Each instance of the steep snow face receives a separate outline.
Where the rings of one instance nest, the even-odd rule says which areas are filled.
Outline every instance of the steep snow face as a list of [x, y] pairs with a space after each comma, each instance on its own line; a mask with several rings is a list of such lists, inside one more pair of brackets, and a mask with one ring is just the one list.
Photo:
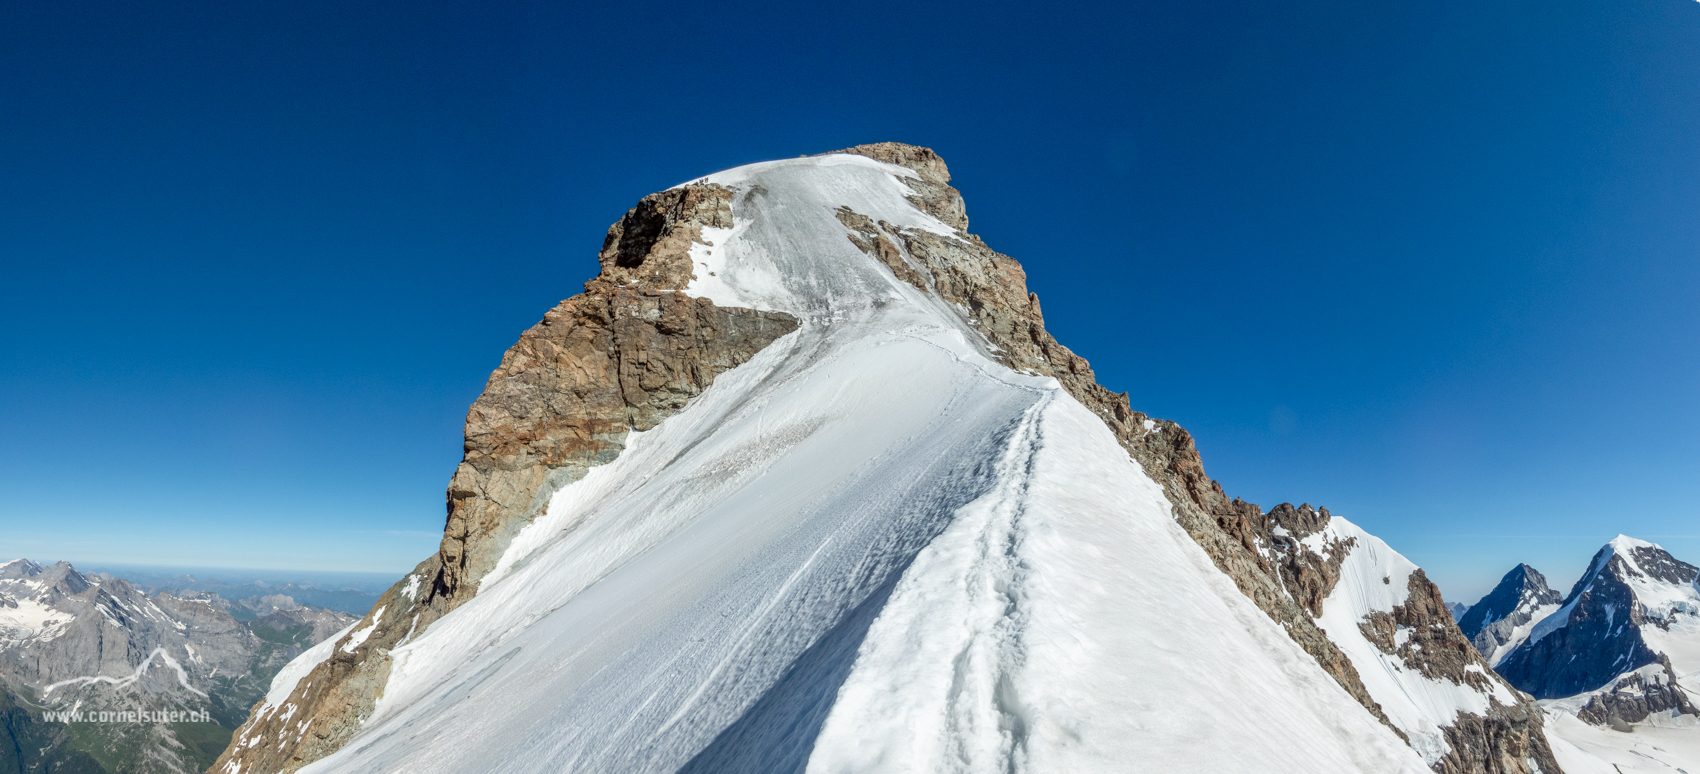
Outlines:
[[[1506, 686], [1484, 674], [1487, 691], [1447, 677], [1433, 678], [1410, 666], [1398, 652], [1386, 652], [1366, 635], [1362, 627], [1373, 613], [1390, 614], [1410, 601], [1409, 581], [1419, 568], [1379, 539], [1345, 519], [1334, 515], [1323, 529], [1303, 540], [1315, 552], [1326, 554], [1332, 545], [1350, 542], [1339, 549], [1348, 552], [1340, 566], [1340, 579], [1325, 601], [1318, 624], [1353, 663], [1370, 695], [1379, 703], [1389, 720], [1409, 737], [1412, 746], [1430, 765], [1440, 760], [1450, 749], [1441, 727], [1456, 724], [1459, 711], [1485, 716], [1492, 702], [1508, 707], [1516, 704], [1516, 698]], [[1393, 643], [1401, 647], [1410, 640], [1412, 631], [1401, 626], [1394, 633]]]
[[545, 514], [519, 534], [473, 599], [391, 654], [395, 662], [379, 703], [355, 740], [304, 771], [1109, 771], [1148, 761], [1153, 769], [1426, 772], [1423, 760], [1369, 715], [1224, 577], [1174, 522], [1162, 494], [1093, 415], [1050, 379], [1017, 374], [994, 362], [954, 308], [902, 282], [855, 247], [834, 213], [839, 207], [902, 226], [956, 234], [906, 201], [908, 169], [844, 154], [749, 165], [707, 179], [734, 188], [734, 228], [705, 233], [691, 294], [798, 316], [802, 327], [720, 377], [684, 411], [629, 439], [622, 455], [555, 494]]

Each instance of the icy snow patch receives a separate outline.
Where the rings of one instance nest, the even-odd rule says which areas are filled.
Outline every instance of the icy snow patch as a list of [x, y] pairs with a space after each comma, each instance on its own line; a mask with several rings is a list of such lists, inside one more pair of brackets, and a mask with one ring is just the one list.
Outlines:
[[38, 638], [45, 640], [56, 638], [74, 616], [35, 600], [25, 598], [15, 600], [17, 607], [0, 607], [0, 640], [20, 640]]

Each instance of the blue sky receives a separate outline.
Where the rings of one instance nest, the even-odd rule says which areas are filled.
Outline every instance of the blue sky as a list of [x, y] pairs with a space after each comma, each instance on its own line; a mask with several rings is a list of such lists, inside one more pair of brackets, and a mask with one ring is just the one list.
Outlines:
[[642, 195], [726, 166], [888, 139], [933, 146], [949, 161], [979, 235], [1025, 264], [1053, 332], [1142, 410], [1188, 426], [1227, 492], [1263, 504], [1308, 501], [1357, 521], [1427, 568], [1451, 598], [1472, 601], [1519, 560], [1568, 585], [1598, 546], [1621, 530], [1700, 562], [1700, 80], [1700, 4], [1689, 0], [1418, 2], [1015, 4], [742, 4], [134, 3], [19, 0], [0, 7], [0, 429], [0, 553], [79, 562], [399, 572], [434, 551], [465, 410], [516, 335], [590, 277], [605, 228]]

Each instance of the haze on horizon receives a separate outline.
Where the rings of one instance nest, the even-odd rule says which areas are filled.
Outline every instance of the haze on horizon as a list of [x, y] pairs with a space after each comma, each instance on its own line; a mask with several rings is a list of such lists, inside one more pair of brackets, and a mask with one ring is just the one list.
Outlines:
[[1023, 262], [1052, 332], [1141, 410], [1188, 427], [1227, 493], [1261, 504], [1312, 502], [1355, 521], [1425, 568], [1452, 600], [1471, 604], [1520, 561], [1566, 591], [1599, 545], [1624, 532], [1700, 562], [1700, 408], [1700, 153], [1700, 2], [1619, 3], [1093, 5], [1054, 10], [1011, 5], [868, 6], [857, 12], [750, 3], [714, 9], [670, 2], [633, 8], [300, 3], [285, 7], [71, 5], [29, 1], [0, 8], [0, 92], [10, 117], [0, 124], [0, 326], [6, 331], [0, 397], [6, 407], [0, 557], [99, 563], [400, 573], [436, 549], [465, 410], [516, 336], [591, 276], [605, 229], [644, 194], [738, 164], [890, 139], [933, 147], [945, 158], [987, 244]]

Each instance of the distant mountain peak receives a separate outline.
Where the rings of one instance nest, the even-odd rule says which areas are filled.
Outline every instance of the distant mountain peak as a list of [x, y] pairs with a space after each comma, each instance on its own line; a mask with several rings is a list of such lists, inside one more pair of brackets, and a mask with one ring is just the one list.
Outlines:
[[1637, 576], [1668, 584], [1693, 584], [1700, 575], [1700, 568], [1678, 560], [1660, 545], [1619, 534], [1600, 553], [1611, 552], [1611, 558], [1620, 559], [1619, 571], [1633, 577]]
[[[1503, 654], [1495, 667], [1515, 685], [1539, 698], [1568, 697], [1617, 685], [1651, 686], [1663, 683], [1619, 679], [1626, 673], [1649, 666], [1668, 665], [1671, 657], [1681, 660], [1700, 643], [1700, 568], [1679, 560], [1657, 544], [1620, 534], [1600, 548], [1560, 607], [1532, 628], [1525, 640]], [[1674, 676], [1700, 674], [1700, 663], [1676, 663]], [[1693, 690], [1695, 686], [1678, 684], [1676, 689]]]
[[26, 558], [19, 558], [0, 564], [0, 579], [19, 579], [33, 577], [41, 574], [42, 570], [41, 566]]
[[45, 567], [24, 558], [0, 564], [0, 709], [17, 697], [32, 708], [32, 716], [65, 711], [173, 711], [206, 713], [186, 726], [149, 722], [85, 725], [72, 734], [57, 721], [11, 718], [28, 724], [33, 749], [53, 760], [69, 760], [92, 746], [104, 759], [120, 761], [120, 770], [155, 773], [204, 771], [218, 753], [195, 740], [218, 739], [240, 721], [271, 677], [291, 657], [349, 623], [347, 614], [301, 608], [286, 596], [262, 599], [243, 623], [230, 614], [231, 603], [210, 593], [148, 594], [124, 579], [100, 573], [83, 574], [66, 561]]
[[1506, 574], [1494, 589], [1466, 611], [1459, 620], [1459, 627], [1490, 665], [1495, 665], [1507, 653], [1522, 643], [1541, 620], [1559, 609], [1563, 597], [1549, 587], [1544, 575], [1529, 565], [1520, 563]]

